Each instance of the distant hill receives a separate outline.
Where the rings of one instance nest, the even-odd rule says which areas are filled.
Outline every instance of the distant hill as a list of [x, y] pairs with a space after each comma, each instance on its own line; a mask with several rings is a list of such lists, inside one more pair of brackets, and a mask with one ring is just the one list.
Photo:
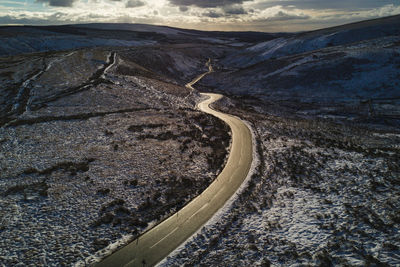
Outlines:
[[[342, 111], [346, 110], [351, 113], [380, 114], [385, 117], [400, 118], [400, 16], [392, 16], [384, 18], [349, 24], [315, 31], [300, 33], [290, 36], [276, 38], [272, 40], [258, 43], [243, 49], [239, 50], [219, 61], [220, 71], [212, 74], [203, 80], [203, 84], [229, 95], [245, 95], [255, 97], [266, 103], [276, 105], [281, 101], [287, 103], [292, 102], [297, 111], [304, 113], [321, 112], [321, 107], [329, 110], [329, 106], [333, 105], [331, 113], [337, 113], [338, 104], [342, 105]], [[310, 111], [305, 111], [305, 106]], [[308, 103], [303, 105], [298, 103]]]
[[267, 41], [288, 34], [273, 34], [257, 32], [210, 32], [175, 28], [163, 26], [140, 24], [116, 23], [93, 23], [91, 24], [84, 24], [53, 26], [6, 26], [0, 27], [0, 56], [5, 56], [37, 52], [67, 50], [86, 47], [109, 46], [139, 46], [157, 44], [211, 43], [212, 44], [240, 46], [253, 44], [254, 42]]

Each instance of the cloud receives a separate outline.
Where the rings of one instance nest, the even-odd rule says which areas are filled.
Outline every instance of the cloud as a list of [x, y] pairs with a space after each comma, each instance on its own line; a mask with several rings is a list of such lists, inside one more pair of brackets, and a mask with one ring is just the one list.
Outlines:
[[126, 7], [128, 8], [132, 8], [141, 7], [145, 5], [145, 3], [143, 1], [139, 0], [130, 0], [126, 3]]
[[[116, 22], [160, 24], [175, 27], [183, 27], [207, 30], [250, 30], [274, 32], [279, 31], [301, 31], [332, 26], [367, 19], [392, 15], [400, 14], [400, 4], [386, 4], [387, 0], [374, 1], [377, 7], [372, 7], [372, 0], [365, 0], [365, 8], [359, 0], [354, 0], [360, 4], [357, 9], [347, 8], [350, 4], [354, 6], [353, 1], [338, 0], [334, 2], [310, 0], [218, 0], [121, 0], [117, 1], [105, 0], [33, 0], [37, 2], [29, 0], [23, 9], [5, 4], [0, 3], [0, 24], [26, 24], [39, 25], [102, 22]], [[341, 9], [322, 8], [331, 7], [337, 4], [343, 5]], [[316, 4], [313, 8], [305, 8], [310, 3]], [[37, 3], [45, 3], [44, 7]], [[154, 14], [155, 9], [160, 14]], [[185, 25], [181, 26], [184, 20]]]
[[225, 14], [232, 15], [238, 15], [247, 14], [247, 13], [242, 6], [238, 5], [235, 5], [231, 6], [226, 6], [222, 8]]
[[332, 25], [338, 25], [347, 23], [352, 22], [389, 16], [398, 15], [400, 14], [400, 5], [389, 4], [378, 8], [364, 10], [358, 11], [347, 11], [337, 12], [333, 11], [327, 12], [323, 12], [319, 13], [311, 18], [313, 22], [317, 24], [320, 23], [328, 23]]
[[273, 16], [266, 19], [270, 21], [272, 20], [275, 21], [279, 21], [296, 20], [300, 20], [309, 19], [310, 17], [310, 16], [303, 14], [293, 14], [285, 13], [287, 12], [281, 10]]
[[189, 10], [190, 9], [186, 6], [179, 6], [179, 10], [182, 12], [185, 12]]
[[351, 0], [353, 1], [345, 0], [336, 0], [332, 1], [324, 0], [257, 0], [256, 4], [258, 8], [266, 8], [278, 5], [290, 6], [294, 6], [301, 9], [318, 9], [316, 10], [331, 9], [344, 10], [357, 9], [359, 10], [364, 9], [368, 9], [380, 7], [388, 4], [392, 4], [396, 2], [395, 0]]
[[2, 16], [0, 16], [0, 24], [12, 24], [35, 25], [47, 25], [51, 24], [55, 25], [60, 24], [70, 23], [74, 22], [67, 13], [61, 12], [50, 13], [52, 14], [41, 12], [37, 13], [33, 13], [27, 12], [29, 13], [24, 13]]
[[51, 6], [60, 7], [72, 7], [74, 2], [77, 0], [37, 0], [37, 2], [44, 3], [46, 3]]
[[202, 13], [203, 16], [211, 18], [217, 18], [224, 17], [224, 14], [222, 13], [217, 12], [213, 10], [210, 10], [210, 11]]
[[[262, 22], [271, 24], [272, 20], [278, 23], [281, 23], [285, 21], [289, 23], [286, 24], [291, 24], [298, 23], [298, 21], [303, 20], [301, 21], [312, 20], [316, 14], [312, 11], [293, 8], [288, 9], [283, 6], [275, 6], [270, 8], [260, 9], [256, 9], [252, 12], [249, 12], [245, 17], [247, 23], [255, 22], [260, 23]], [[294, 22], [288, 22], [292, 20]]]
[[228, 6], [236, 4], [241, 4], [245, 1], [253, 1], [251, 0], [169, 0], [170, 3], [177, 6], [194, 6], [202, 8], [212, 8], [219, 7]]
[[5, 24], [3, 25], [12, 24], [25, 24], [23, 25], [29, 24], [27, 25], [31, 24], [40, 25], [45, 23], [46, 21], [46, 19], [26, 17], [25, 14], [21, 14], [21, 15], [17, 17], [8, 15], [0, 17], [0, 24]]
[[400, 14], [400, 8], [399, 4], [398, 6], [391, 4], [383, 6], [382, 7], [367, 11], [364, 13], [366, 17], [381, 17], [395, 15]]

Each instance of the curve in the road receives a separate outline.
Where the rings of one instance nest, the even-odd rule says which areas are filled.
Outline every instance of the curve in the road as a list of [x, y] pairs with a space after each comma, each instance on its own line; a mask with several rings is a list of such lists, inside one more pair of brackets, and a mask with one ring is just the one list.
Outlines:
[[211, 59], [209, 59], [206, 64], [206, 65], [208, 68], [209, 69], [208, 72], [206, 72], [200, 75], [194, 79], [190, 82], [185, 85], [188, 89], [194, 90], [194, 88], [192, 86], [202, 79], [202, 78], [208, 74], [212, 73], [214, 71], [211, 63]]
[[[151, 266], [155, 265], [169, 254], [194, 233], [216, 213], [238, 189], [247, 176], [252, 163], [252, 136], [248, 127], [239, 119], [233, 116], [219, 112], [210, 108], [210, 104], [220, 99], [223, 95], [217, 94], [205, 93], [201, 95], [209, 97], [197, 106], [202, 111], [215, 116], [226, 122], [230, 126], [232, 134], [232, 141], [230, 153], [225, 167], [211, 185], [197, 197], [180, 210], [121, 249], [95, 265], [99, 267], [120, 266]], [[190, 87], [199, 80], [197, 77], [195, 82], [189, 83]]]

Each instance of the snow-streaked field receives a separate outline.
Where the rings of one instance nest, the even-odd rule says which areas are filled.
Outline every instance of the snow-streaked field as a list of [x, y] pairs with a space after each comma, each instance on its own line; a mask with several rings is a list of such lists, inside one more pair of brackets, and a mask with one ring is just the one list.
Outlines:
[[25, 53], [66, 50], [89, 47], [110, 46], [123, 47], [127, 46], [129, 47], [134, 46], [153, 45], [155, 42], [143, 40], [144, 41], [135, 41], [112, 39], [106, 39], [96, 38], [90, 39], [82, 37], [68, 36], [35, 37], [31, 37], [25, 37], [22, 39], [17, 37], [2, 39], [0, 47], [0, 55], [11, 55], [20, 53], [22, 51]]
[[196, 110], [199, 94], [184, 87], [186, 83], [206, 71], [209, 58], [214, 70], [195, 86], [200, 91], [218, 92], [227, 95], [214, 107], [248, 121], [254, 131], [257, 148], [257, 167], [243, 188], [217, 216], [160, 265], [165, 266], [307, 266], [400, 266], [399, 204], [400, 178], [400, 15], [378, 20], [295, 34], [211, 33], [158, 26], [122, 24], [98, 24], [52, 27], [4, 27], [0, 28], [0, 203], [0, 266], [35, 265], [58, 266], [62, 264], [84, 266], [103, 257], [180, 208], [207, 187], [224, 165], [229, 144], [229, 132], [225, 124]]
[[[195, 105], [200, 97], [181, 86], [165, 82], [163, 76], [150, 71], [142, 75], [119, 72], [124, 56], [122, 51], [109, 51], [105, 49], [88, 49], [75, 52], [63, 52], [42, 56], [23, 56], [0, 62], [3, 67], [0, 76], [7, 82], [2, 90], [11, 94], [4, 100], [2, 118], [0, 132], [0, 195], [0, 263], [6, 266], [31, 265], [57, 266], [78, 263], [85, 265], [108, 253], [134, 238], [153, 225], [174, 212], [204, 190], [223, 166], [229, 144], [227, 126], [215, 118], [196, 110]], [[23, 69], [20, 64], [25, 64], [31, 68]], [[7, 75], [14, 71], [13, 80]]]
[[[398, 158], [400, 152], [396, 144], [400, 141], [397, 132], [370, 129], [354, 126], [343, 126], [327, 122], [267, 116], [253, 112], [236, 110], [234, 114], [248, 119], [256, 128], [261, 164], [244, 192], [233, 205], [232, 209], [224, 214], [220, 221], [206, 227], [201, 231], [177, 253], [167, 259], [162, 266], [197, 265], [218, 266], [222, 262], [227, 266], [300, 266], [308, 265], [317, 266], [341, 265], [362, 266], [374, 265], [381, 266], [395, 266], [400, 264], [399, 207], [400, 184], [399, 180], [400, 168]], [[232, 107], [219, 106], [225, 111], [232, 110]]]

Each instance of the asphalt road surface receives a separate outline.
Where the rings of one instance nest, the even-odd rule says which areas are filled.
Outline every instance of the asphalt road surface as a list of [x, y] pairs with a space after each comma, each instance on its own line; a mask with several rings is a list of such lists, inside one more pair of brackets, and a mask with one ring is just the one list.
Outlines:
[[[154, 266], [168, 255], [206, 223], [226, 202], [237, 190], [245, 179], [250, 169], [252, 162], [252, 136], [248, 127], [240, 119], [224, 113], [213, 110], [209, 105], [223, 97], [219, 94], [202, 93], [203, 96], [208, 96], [207, 99], [198, 104], [198, 108], [204, 112], [214, 115], [224, 121], [230, 126], [232, 134], [232, 139], [231, 150], [226, 165], [222, 171], [214, 181], [208, 188], [179, 211], [146, 232], [138, 238], [95, 265], [107, 267], [114, 266]], [[194, 84], [190, 82], [190, 87]], [[196, 82], [200, 79], [196, 78]]]

